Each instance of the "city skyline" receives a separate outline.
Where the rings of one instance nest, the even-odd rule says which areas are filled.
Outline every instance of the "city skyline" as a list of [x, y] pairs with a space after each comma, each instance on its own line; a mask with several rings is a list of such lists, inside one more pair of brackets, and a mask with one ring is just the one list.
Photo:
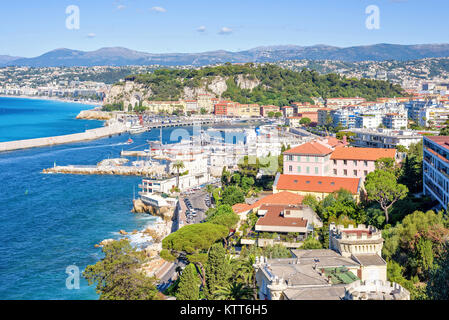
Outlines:
[[[190, 53], [220, 50], [241, 51], [261, 46], [286, 45], [310, 46], [320, 44], [343, 47], [383, 43], [402, 44], [449, 43], [441, 33], [435, 31], [447, 28], [443, 13], [449, 8], [447, 1], [434, 0], [431, 6], [416, 0], [400, 1], [396, 0], [360, 1], [353, 0], [339, 3], [329, 0], [324, 0], [314, 3], [303, 1], [296, 2], [281, 0], [274, 3], [249, 0], [243, 3], [232, 0], [225, 3], [212, 3], [201, 0], [187, 3], [179, 1], [125, 1], [101, 0], [93, 3], [83, 0], [60, 1], [56, 4], [48, 2], [30, 3], [19, 0], [13, 3], [4, 4], [0, 16], [0, 26], [4, 31], [0, 36], [2, 46], [1, 55], [33, 57], [58, 48], [91, 51], [104, 47], [125, 47], [133, 50], [154, 53]], [[365, 25], [372, 14], [369, 6], [376, 6], [379, 10], [379, 29], [370, 29]], [[68, 9], [72, 6], [79, 8], [79, 28], [67, 28], [67, 21], [74, 13]], [[421, 20], [427, 23], [416, 23]]]

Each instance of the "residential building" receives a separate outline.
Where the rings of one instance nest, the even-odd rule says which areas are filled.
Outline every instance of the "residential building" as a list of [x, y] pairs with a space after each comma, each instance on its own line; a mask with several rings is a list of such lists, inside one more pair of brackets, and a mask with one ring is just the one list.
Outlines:
[[335, 149], [331, 155], [330, 159], [331, 161], [331, 175], [337, 177], [342, 177], [361, 178], [362, 183], [363, 183], [367, 175], [375, 170], [375, 162], [380, 159], [385, 158], [390, 158], [397, 162], [399, 161], [398, 154], [396, 149], [367, 148], [341, 147]]
[[293, 117], [295, 114], [295, 108], [291, 106], [283, 106], [281, 109], [284, 117], [286, 118]]
[[329, 108], [322, 108], [318, 110], [317, 109], [318, 122], [318, 126], [323, 126], [331, 124], [333, 121], [331, 114], [330, 114], [333, 109]]
[[385, 261], [380, 255], [383, 244], [381, 232], [374, 227], [362, 225], [355, 227], [351, 225], [346, 228], [330, 224], [329, 232], [330, 249], [306, 250], [292, 250], [293, 258], [281, 259], [268, 259], [264, 257], [257, 257], [254, 266], [259, 299], [264, 300], [404, 300], [411, 299], [408, 291], [397, 284], [386, 281], [387, 270]]
[[268, 114], [271, 112], [275, 113], [280, 112], [280, 108], [277, 106], [271, 105], [267, 105], [265, 106], [261, 106], [260, 109], [260, 115], [264, 117], [268, 117]]
[[354, 97], [356, 98], [330, 98], [326, 99], [326, 105], [327, 107], [331, 106], [342, 107], [356, 105], [363, 103], [367, 100], [363, 98]]
[[445, 136], [425, 136], [423, 142], [423, 190], [425, 195], [429, 196], [438, 201], [440, 207], [446, 209], [449, 202], [449, 137]]
[[354, 139], [353, 145], [359, 147], [386, 148], [396, 148], [399, 144], [408, 148], [412, 144], [419, 143], [422, 139], [422, 135], [415, 131], [410, 130], [406, 130], [378, 129], [368, 129], [355, 128], [348, 130], [356, 135], [351, 138]]
[[408, 119], [406, 115], [397, 113], [387, 113], [383, 118], [382, 122], [385, 127], [389, 129], [398, 130], [406, 130], [408, 125]]
[[361, 128], [374, 129], [378, 128], [381, 123], [382, 125], [382, 118], [380, 113], [376, 113], [372, 112], [373, 113], [361, 113], [355, 116], [355, 127], [357, 128]]
[[327, 140], [318, 140], [306, 143], [284, 152], [284, 174], [289, 175], [323, 176], [334, 177], [361, 178], [362, 182], [369, 173], [375, 170], [375, 161], [384, 158], [390, 158], [398, 162], [397, 149], [365, 148], [343, 147], [340, 143], [332, 144], [333, 140]]
[[418, 121], [419, 125], [427, 127], [432, 125], [438, 128], [444, 127], [449, 119], [449, 107], [440, 106], [438, 107], [426, 107], [419, 110], [419, 114]]
[[361, 178], [345, 178], [325, 176], [312, 176], [300, 175], [278, 174], [273, 185], [273, 193], [279, 193], [277, 192], [287, 191], [304, 196], [311, 194], [315, 196], [318, 200], [322, 200], [327, 196], [341, 189], [345, 189], [351, 193], [357, 202], [359, 199], [361, 188]]

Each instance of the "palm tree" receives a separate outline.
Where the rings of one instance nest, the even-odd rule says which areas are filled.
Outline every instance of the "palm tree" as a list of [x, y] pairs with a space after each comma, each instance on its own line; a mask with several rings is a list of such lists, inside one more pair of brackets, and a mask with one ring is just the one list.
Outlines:
[[179, 181], [180, 169], [186, 168], [185, 167], [184, 162], [179, 160], [177, 161], [173, 164], [173, 168], [177, 170], [177, 188], [179, 188]]
[[254, 290], [242, 283], [232, 283], [228, 285], [220, 287], [214, 292], [214, 298], [217, 300], [253, 300], [254, 298], [253, 294]]

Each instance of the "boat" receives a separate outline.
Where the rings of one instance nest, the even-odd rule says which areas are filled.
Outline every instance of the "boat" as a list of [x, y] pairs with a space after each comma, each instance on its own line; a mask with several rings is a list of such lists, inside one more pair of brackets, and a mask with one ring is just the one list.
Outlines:
[[126, 143], [129, 144], [135, 143], [134, 142], [130, 137]]
[[147, 130], [144, 126], [140, 125], [136, 125], [132, 126], [129, 130], [129, 133], [132, 134], [137, 134], [142, 133], [147, 131]]

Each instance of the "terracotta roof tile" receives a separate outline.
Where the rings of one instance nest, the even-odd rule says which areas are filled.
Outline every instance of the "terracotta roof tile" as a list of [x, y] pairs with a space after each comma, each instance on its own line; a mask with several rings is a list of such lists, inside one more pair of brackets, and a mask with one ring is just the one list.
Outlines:
[[320, 155], [326, 155], [332, 153], [332, 149], [328, 148], [320, 143], [316, 142], [310, 142], [306, 143], [291, 149], [283, 153], [286, 154], [301, 154]]
[[289, 192], [285, 191], [274, 194], [269, 195], [259, 200], [251, 205], [245, 204], [243, 203], [237, 204], [232, 207], [235, 213], [241, 213], [256, 208], [260, 207], [265, 204], [276, 205], [292, 205], [301, 204], [304, 198], [305, 197]]
[[358, 193], [359, 189], [360, 178], [348, 178], [332, 177], [312, 176], [294, 175], [290, 175], [282, 174], [279, 178], [278, 182], [276, 186], [277, 190], [281, 190], [298, 191], [308, 192], [331, 193], [339, 190], [343, 188], [349, 191], [354, 195]]
[[332, 153], [331, 158], [333, 160], [362, 160], [375, 161], [382, 158], [390, 158], [395, 159], [397, 150], [395, 149], [370, 148], [361, 148], [345, 147], [343, 148], [336, 148], [334, 152]]
[[302, 218], [296, 218], [284, 217], [281, 215], [282, 211], [288, 207], [288, 206], [263, 205], [262, 209], [267, 210], [266, 214], [257, 221], [256, 225], [271, 226], [281, 226], [296, 227], [300, 227], [304, 228], [307, 227], [307, 220]]

